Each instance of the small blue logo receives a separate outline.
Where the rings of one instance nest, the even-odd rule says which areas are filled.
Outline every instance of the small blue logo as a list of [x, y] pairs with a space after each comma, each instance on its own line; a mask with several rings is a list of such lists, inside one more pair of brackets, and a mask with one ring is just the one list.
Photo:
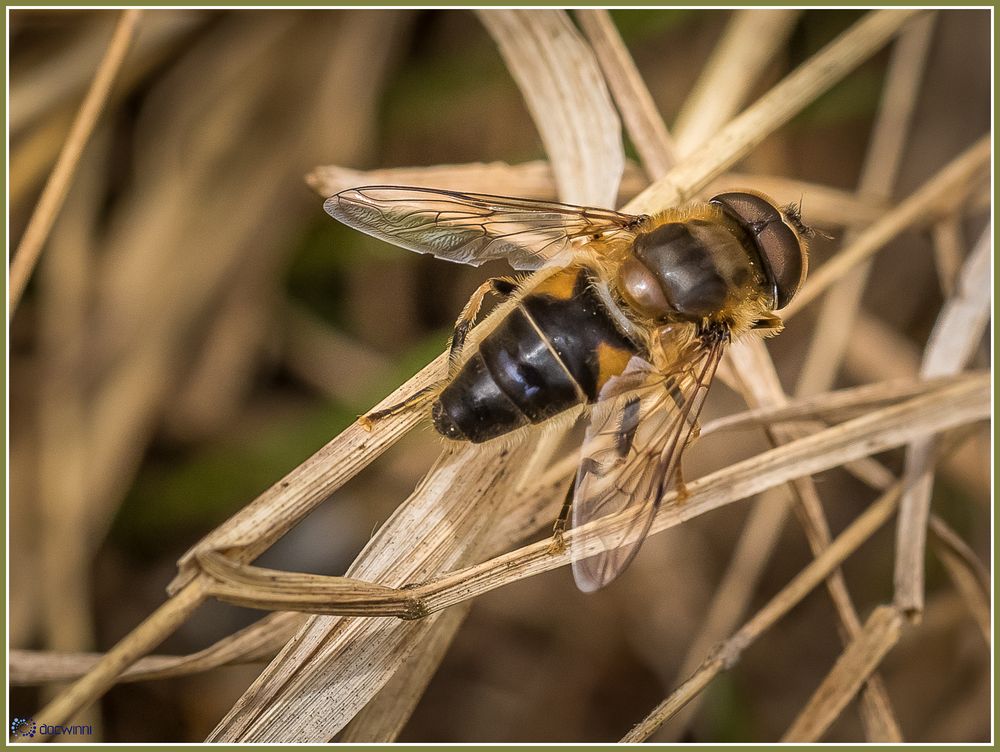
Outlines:
[[13, 717], [10, 724], [10, 733], [13, 738], [34, 738], [37, 730], [37, 725], [32, 718], [17, 717]]

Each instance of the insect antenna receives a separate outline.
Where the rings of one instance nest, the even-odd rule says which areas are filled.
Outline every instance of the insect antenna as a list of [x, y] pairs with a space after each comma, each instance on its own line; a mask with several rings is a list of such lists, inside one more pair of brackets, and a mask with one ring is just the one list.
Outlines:
[[801, 194], [799, 202], [793, 202], [781, 207], [781, 211], [792, 224], [800, 236], [810, 239], [818, 236], [827, 239], [833, 239], [833, 236], [804, 223], [802, 219], [802, 207], [804, 198]]

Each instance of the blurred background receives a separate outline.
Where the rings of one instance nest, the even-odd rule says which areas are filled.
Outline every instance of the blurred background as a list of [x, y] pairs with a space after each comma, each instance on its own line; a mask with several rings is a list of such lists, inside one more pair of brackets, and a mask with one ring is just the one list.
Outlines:
[[[9, 646], [66, 651], [106, 650], [162, 602], [178, 556], [442, 351], [458, 310], [489, 270], [468, 269], [405, 252], [343, 228], [327, 216], [303, 177], [320, 164], [366, 169], [545, 158], [536, 129], [493, 41], [471, 11], [242, 11], [148, 10], [9, 334]], [[596, 596], [583, 596], [563, 569], [480, 597], [400, 741], [615, 741], [669, 692], [739, 536], [748, 505], [737, 504], [655, 537], [620, 583]], [[115, 26], [113, 11], [12, 10], [9, 16], [9, 221], [14, 248]], [[986, 741], [990, 733], [989, 649], [938, 562], [928, 557], [928, 612], [885, 661], [882, 672], [907, 741]], [[842, 650], [829, 597], [819, 589], [710, 686], [702, 709], [679, 738], [686, 741], [762, 741], [779, 736]], [[987, 10], [939, 12], [896, 196], [906, 195], [990, 128], [990, 18]], [[866, 326], [850, 349], [837, 387], [912, 374], [943, 299], [929, 237], [908, 232], [878, 256], [863, 304]], [[338, 575], [428, 468], [441, 447], [430, 429], [408, 435], [258, 561], [263, 566]], [[753, 152], [738, 169], [855, 189], [889, 57], [877, 54]], [[119, 686], [80, 717], [108, 741], [201, 741], [255, 677], [260, 666], [242, 666], [184, 678]], [[611, 13], [669, 126], [730, 19], [726, 10], [642, 10]], [[984, 427], [938, 475], [933, 506], [987, 562], [990, 554], [989, 435]], [[862, 616], [892, 593], [893, 528], [889, 526], [848, 561], [844, 573]], [[860, 11], [803, 11], [758, 94], [861, 17]], [[157, 651], [191, 653], [260, 618], [258, 613], [210, 603]], [[750, 608], [758, 608], [811, 558], [801, 528], [788, 523]], [[869, 503], [874, 494], [838, 470], [817, 479], [835, 534]], [[809, 311], [768, 346], [790, 391], [814, 331]], [[754, 440], [741, 435], [738, 448], [717, 436], [687, 456], [689, 478], [743, 456]], [[15, 687], [10, 712], [27, 716], [51, 696], [51, 688]], [[830, 741], [863, 739], [858, 712], [852, 706], [826, 736]], [[740, 399], [720, 385], [705, 408], [708, 418], [739, 409]], [[814, 267], [835, 251], [844, 228], [829, 227], [833, 239], [816, 242]], [[989, 207], [983, 205], [962, 229], [970, 244], [980, 233]], [[881, 458], [898, 470], [901, 453]]]

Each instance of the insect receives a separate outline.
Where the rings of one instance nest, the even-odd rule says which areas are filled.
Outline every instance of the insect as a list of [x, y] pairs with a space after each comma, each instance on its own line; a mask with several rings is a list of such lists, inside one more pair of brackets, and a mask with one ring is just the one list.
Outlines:
[[[804, 225], [797, 205], [779, 207], [764, 195], [751, 191], [722, 193], [705, 202], [652, 215], [631, 215], [608, 210], [517, 198], [399, 186], [366, 186], [340, 192], [325, 201], [325, 210], [339, 221], [373, 236], [417, 252], [472, 265], [505, 258], [515, 270], [535, 272], [531, 277], [489, 279], [473, 294], [455, 323], [447, 378], [401, 403], [361, 418], [368, 429], [387, 415], [429, 406], [435, 429], [448, 440], [484, 443], [530, 428], [585, 414], [588, 421], [575, 480], [553, 532], [558, 546], [572, 511], [573, 574], [579, 589], [590, 592], [606, 585], [625, 569], [637, 552], [666, 493], [675, 486], [682, 497], [681, 454], [698, 432], [697, 418], [725, 347], [733, 338], [752, 332], [765, 336], [780, 332], [783, 323], [775, 313], [790, 301], [806, 277], [810, 228]], [[492, 292], [503, 300], [478, 326], [473, 327], [485, 297]], [[587, 524], [617, 514], [615, 524]]]

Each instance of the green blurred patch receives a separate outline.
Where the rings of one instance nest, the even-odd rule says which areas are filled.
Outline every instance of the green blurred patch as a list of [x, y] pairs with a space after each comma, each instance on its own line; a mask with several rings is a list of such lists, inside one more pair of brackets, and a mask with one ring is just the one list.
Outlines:
[[398, 373], [401, 377], [395, 383], [394, 388], [421, 369], [446, 349], [449, 345], [453, 330], [449, 328], [435, 331], [405, 351], [397, 358], [395, 363]]
[[624, 154], [626, 159], [641, 163], [637, 149], [634, 143], [628, 134], [623, 128], [622, 137]]
[[703, 15], [703, 11], [691, 9], [619, 9], [610, 11], [610, 15], [626, 44], [639, 44], [651, 39], [656, 39], [666, 34], [673, 33], [691, 23], [695, 22]]
[[739, 684], [737, 675], [731, 672], [724, 672], [715, 678], [706, 690], [706, 697], [702, 712], [708, 717], [712, 741], [720, 744], [744, 742], [748, 739], [757, 738], [751, 712], [752, 703], [748, 701], [750, 695]]
[[[932, 495], [932, 511], [947, 523], [958, 536], [967, 542], [974, 541], [977, 537], [978, 528], [981, 524], [981, 505], [977, 500], [967, 493], [958, 485], [950, 483], [939, 474], [935, 474]], [[953, 588], [951, 578], [940, 559], [934, 552], [933, 546], [929, 544], [925, 557], [925, 577], [928, 590]]]
[[343, 325], [347, 317], [343, 307], [347, 271], [398, 257], [400, 251], [392, 245], [373, 238], [329, 218], [309, 225], [292, 256], [286, 275], [286, 288], [293, 299], [302, 303], [324, 319], [336, 325]]
[[354, 420], [355, 415], [340, 406], [326, 404], [288, 412], [253, 431], [244, 431], [219, 441], [201, 445], [180, 454], [148, 461], [124, 502], [114, 522], [110, 536], [116, 545], [142, 558], [154, 558], [161, 552], [180, 544], [192, 543], [286, 474]]
[[383, 126], [388, 130], [396, 129], [403, 131], [421, 124], [434, 124], [457, 114], [462, 114], [473, 108], [488, 106], [490, 92], [504, 86], [514, 86], [496, 48], [485, 44], [463, 46], [460, 50], [448, 49], [423, 57], [399, 70], [387, 86], [383, 106]]
[[386, 88], [381, 105], [380, 120], [381, 132], [393, 136], [388, 141], [405, 143], [407, 134], [450, 133], [481, 113], [503, 108], [502, 102], [520, 95], [497, 49], [480, 23], [470, 13], [467, 18], [448, 19], [454, 26], [448, 34], [431, 34], [430, 39], [437, 39], [438, 43], [430, 44], [418, 54], [409, 57], [406, 66], [395, 71]]
[[791, 120], [788, 127], [792, 129], [809, 129], [842, 125], [851, 121], [872, 119], [878, 106], [883, 86], [884, 70], [865, 67], [847, 77], [815, 100]]
[[346, 407], [355, 416], [359, 415], [380, 401], [423, 368], [449, 346], [452, 329], [441, 329], [428, 335], [393, 358], [392, 367], [384, 374], [377, 378], [373, 378], [366, 391], [356, 402]]
[[973, 537], [981, 523], [981, 504], [960, 485], [951, 483], [940, 474], [935, 474], [932, 494], [933, 510], [962, 537], [967, 540]]
[[791, 40], [791, 45], [795, 58], [792, 62], [796, 66], [831, 42], [869, 12], [865, 9], [844, 8], [832, 12], [826, 9], [807, 11], [802, 15]]
[[[870, 118], [877, 108], [883, 80], [883, 64], [870, 62], [863, 65], [840, 81], [810, 104], [789, 123], [790, 128], [809, 128], [834, 125], [860, 118]], [[808, 11], [803, 14], [790, 40], [791, 58], [789, 62], [789, 70], [793, 69], [817, 53], [864, 16], [868, 11], [851, 9], [845, 9], [837, 12], [823, 11]]]
[[114, 544], [138, 558], [149, 559], [178, 546], [191, 544], [280, 479], [348, 426], [362, 413], [404, 382], [444, 349], [449, 334], [442, 329], [405, 351], [391, 370], [372, 382], [370, 392], [351, 405], [320, 402], [276, 409], [273, 418], [263, 421], [253, 430], [241, 430], [224, 438], [149, 459], [121, 507], [112, 527], [111, 537]]

